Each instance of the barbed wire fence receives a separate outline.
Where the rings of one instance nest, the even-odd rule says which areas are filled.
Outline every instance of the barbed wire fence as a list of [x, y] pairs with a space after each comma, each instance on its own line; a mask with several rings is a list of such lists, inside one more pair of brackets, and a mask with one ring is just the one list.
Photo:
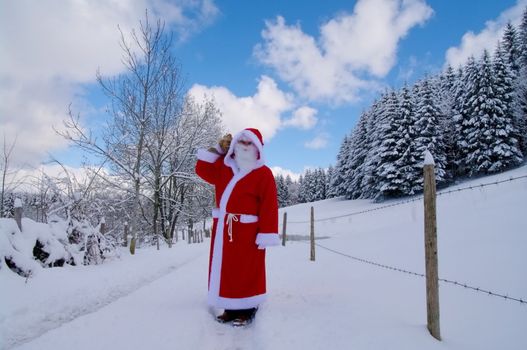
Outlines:
[[[424, 278], [427, 276], [423, 273], [419, 273], [388, 265], [383, 264], [357, 257], [332, 249], [319, 244], [315, 243], [316, 246], [331, 252], [335, 254], [340, 255], [353, 260], [368, 264], [382, 268], [415, 276]], [[494, 292], [477, 287], [472, 286], [466, 283], [459, 282], [443, 278], [439, 278], [438, 281], [461, 287], [492, 296], [499, 297], [504, 299], [518, 302], [522, 304], [527, 304], [527, 300], [520, 298], [512, 297], [506, 294], [502, 294]]]
[[[318, 243], [314, 243], [314, 245], [335, 254], [340, 255], [349, 259], [389, 270], [423, 278], [425, 278], [426, 274], [411, 271], [401, 268], [380, 263], [351, 255], [322, 245]], [[516, 297], [501, 293], [473, 286], [464, 282], [460, 282], [444, 278], [438, 278], [439, 281], [448, 284], [471, 290], [475, 292], [516, 302], [523, 305], [527, 305], [527, 299]], [[326, 221], [346, 217], [363, 214], [390, 208], [406, 204], [417, 201], [423, 200], [423, 195], [410, 199], [370, 209], [329, 217], [318, 219], [313, 219], [314, 222]], [[522, 176], [512, 177], [508, 179], [491, 182], [473, 186], [462, 187], [455, 189], [442, 191], [437, 193], [438, 196], [470, 190], [479, 189], [494, 185], [498, 185], [504, 183], [509, 183], [518, 180], [527, 178], [527, 174]], [[287, 221], [290, 223], [302, 224], [303, 223], [310, 223], [310, 219], [305, 221]]]
[[[423, 200], [423, 195], [420, 195], [413, 198], [370, 209], [329, 217], [323, 218], [315, 219], [315, 222], [318, 222], [331, 220], [358, 215], [385, 209], [407, 204], [410, 203]], [[441, 191], [437, 192], [437, 196], [460, 192], [468, 190], [480, 189], [486, 187], [503, 183], [507, 183], [518, 180], [522, 179], [527, 178], [527, 175], [521, 175], [523, 176], [513, 177], [509, 178], [509, 179], [486, 183], [475, 186], [470, 186], [449, 190]], [[309, 219], [304, 221], [289, 221], [287, 222], [293, 224], [310, 223]]]

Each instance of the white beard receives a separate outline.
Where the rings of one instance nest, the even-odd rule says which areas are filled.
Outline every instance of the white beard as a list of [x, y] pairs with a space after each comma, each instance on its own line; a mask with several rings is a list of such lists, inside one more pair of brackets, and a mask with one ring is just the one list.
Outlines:
[[258, 157], [258, 150], [255, 145], [245, 146], [241, 144], [237, 143], [234, 145], [235, 161], [240, 170], [244, 171], [251, 170], [255, 168]]

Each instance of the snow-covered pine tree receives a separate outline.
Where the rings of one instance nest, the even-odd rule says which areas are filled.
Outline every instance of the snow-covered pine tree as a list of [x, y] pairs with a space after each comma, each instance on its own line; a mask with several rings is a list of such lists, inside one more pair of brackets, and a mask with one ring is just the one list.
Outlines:
[[277, 195], [277, 199], [279, 207], [282, 207], [282, 192], [284, 184], [284, 182], [283, 178], [280, 174], [275, 176], [275, 180]]
[[355, 129], [353, 129], [348, 137], [347, 142], [346, 154], [343, 160], [342, 172], [342, 181], [339, 187], [339, 194], [347, 196], [350, 186], [350, 173], [353, 171], [350, 167], [351, 160], [354, 156], [357, 150], [354, 146]]
[[316, 179], [315, 170], [307, 169], [304, 176], [304, 180], [305, 196], [307, 202], [312, 202], [316, 200]]
[[384, 122], [381, 127], [379, 135], [381, 142], [378, 151], [378, 169], [376, 179], [376, 188], [375, 199], [380, 200], [391, 197], [401, 196], [407, 192], [406, 188], [407, 184], [403, 178], [401, 171], [399, 159], [403, 156], [402, 152], [406, 151], [405, 142], [409, 143], [402, 133], [402, 115], [398, 97], [396, 91], [392, 91], [388, 94], [388, 98], [384, 102], [384, 111], [383, 116]]
[[361, 184], [365, 174], [365, 161], [369, 148], [367, 144], [367, 125], [369, 116], [368, 112], [363, 112], [357, 124], [354, 129], [350, 142], [350, 148], [353, 149], [348, 160], [348, 172], [346, 178], [346, 190], [345, 195], [347, 199], [355, 199], [360, 198], [363, 194], [363, 190]]
[[312, 201], [316, 201], [320, 199], [322, 189], [320, 186], [320, 182], [319, 177], [320, 173], [319, 172], [319, 168], [315, 169], [314, 168], [311, 174], [312, 192], [311, 202]]
[[465, 74], [470, 61], [475, 62], [472, 56], [468, 61], [466, 65], [457, 67], [456, 77], [454, 89], [454, 98], [452, 107], [452, 111], [450, 119], [450, 133], [451, 141], [448, 155], [450, 168], [450, 173], [454, 177], [460, 176], [464, 173], [465, 169], [461, 162], [462, 157], [460, 145], [461, 131], [461, 123], [463, 116], [462, 112], [465, 102], [466, 93], [465, 86], [467, 82]]
[[304, 179], [305, 186], [306, 190], [306, 196], [307, 202], [312, 202], [317, 200], [317, 176], [316, 169], [310, 170], [309, 168], [306, 172]]
[[289, 204], [287, 205], [293, 205], [298, 203], [298, 182], [293, 181], [290, 175], [285, 176], [285, 183], [288, 190], [289, 196]]
[[275, 177], [275, 180], [277, 188], [277, 194], [279, 207], [284, 207], [290, 205], [289, 202], [289, 190], [286, 184], [285, 179], [280, 173], [279, 175]]
[[380, 155], [381, 145], [383, 141], [383, 130], [385, 129], [384, 125], [386, 122], [386, 115], [385, 111], [389, 104], [391, 92], [387, 92], [383, 93], [380, 99], [374, 102], [368, 112], [369, 117], [366, 121], [366, 136], [365, 147], [367, 151], [361, 171], [360, 194], [359, 198], [374, 198], [378, 192], [377, 187], [379, 167], [381, 159]]
[[467, 162], [469, 151], [469, 139], [468, 135], [472, 133], [474, 121], [472, 116], [474, 113], [472, 103], [477, 100], [477, 88], [476, 84], [478, 77], [478, 72], [479, 68], [475, 58], [471, 56], [464, 67], [462, 73], [460, 71], [461, 81], [456, 95], [455, 108], [455, 114], [453, 119], [455, 140], [454, 156], [455, 172], [457, 176], [463, 176], [470, 173], [470, 166]]
[[333, 176], [330, 181], [330, 185], [331, 191], [335, 196], [340, 196], [344, 195], [346, 190], [346, 186], [345, 182], [347, 170], [347, 161], [349, 152], [350, 144], [350, 136], [346, 135], [343, 140], [340, 147], [339, 151], [337, 155], [337, 160], [335, 170]]
[[326, 189], [327, 193], [326, 194], [326, 198], [332, 198], [336, 197], [331, 186], [330, 187], [331, 182], [331, 178], [332, 179], [334, 175], [335, 169], [331, 164], [328, 168], [326, 176]]
[[487, 172], [498, 172], [521, 163], [523, 159], [519, 146], [518, 137], [513, 110], [513, 82], [514, 70], [511, 70], [507, 60], [509, 53], [498, 44], [494, 55], [492, 68], [493, 78], [493, 84], [492, 91], [494, 94], [494, 100], [487, 101], [487, 105], [489, 109], [490, 121], [490, 130], [493, 137], [489, 148], [491, 164]]
[[312, 170], [308, 169], [304, 172], [300, 188], [301, 198], [302, 196], [303, 203], [306, 203], [311, 202], [313, 197], [312, 192], [312, 180], [311, 171]]
[[513, 99], [510, 105], [514, 119], [514, 123], [513, 123], [517, 133], [515, 137], [518, 139], [520, 149], [523, 153], [527, 152], [527, 149], [523, 149], [522, 140], [522, 135], [520, 131], [525, 123], [525, 118], [522, 118], [524, 113], [522, 113], [522, 95], [526, 95], [526, 82], [521, 80], [522, 66], [521, 62], [522, 60], [521, 35], [521, 25], [520, 28], [520, 33], [518, 33], [517, 29], [509, 22], [506, 27], [501, 40], [502, 49], [496, 51], [495, 56], [497, 55], [497, 51], [504, 51], [500, 53], [501, 59], [511, 72], [510, 76], [512, 87], [511, 97], [506, 97], [507, 102], [505, 103], [509, 104], [509, 99]]
[[327, 194], [326, 183], [326, 173], [324, 169], [320, 168], [319, 168], [315, 170], [314, 175], [315, 191], [314, 200], [322, 200], [326, 199]]
[[304, 175], [300, 175], [298, 183], [298, 187], [297, 200], [298, 203], [305, 203], [307, 202], [305, 194], [305, 182]]
[[423, 155], [418, 153], [415, 147], [414, 141], [417, 134], [416, 129], [416, 120], [417, 122], [413, 93], [419, 95], [419, 86], [417, 83], [412, 91], [405, 85], [402, 89], [400, 95], [400, 106], [399, 108], [401, 121], [399, 127], [398, 133], [400, 136], [397, 142], [397, 150], [401, 157], [395, 163], [401, 176], [399, 184], [399, 188], [403, 195], [411, 195], [421, 190], [422, 166]]
[[468, 96], [463, 113], [466, 117], [463, 124], [464, 128], [463, 136], [466, 141], [466, 149], [464, 161], [468, 168], [468, 175], [481, 174], [488, 173], [493, 166], [492, 153], [492, 147], [496, 142], [493, 128], [495, 125], [494, 119], [503, 113], [502, 109], [504, 107], [497, 94], [493, 73], [493, 67], [489, 53], [485, 50], [477, 68], [478, 68], [475, 77], [473, 94]]
[[[422, 154], [427, 150], [434, 156], [435, 164], [436, 182], [441, 183], [445, 181], [446, 174], [445, 170], [447, 166], [446, 153], [446, 149], [443, 138], [442, 130], [440, 124], [441, 119], [444, 119], [441, 110], [434, 99], [434, 95], [431, 86], [430, 79], [424, 79], [420, 84], [419, 95], [417, 107], [417, 114], [415, 147], [417, 155]], [[423, 185], [423, 176], [418, 176], [418, 189], [421, 190]], [[423, 155], [420, 160], [424, 159]]]
[[517, 77], [520, 69], [520, 47], [519, 38], [515, 27], [509, 22], [507, 24], [502, 37], [501, 43], [503, 51], [501, 55], [505, 57], [502, 58], [509, 67], [513, 73], [513, 77]]
[[456, 114], [456, 97], [458, 93], [461, 80], [461, 75], [456, 75], [453, 68], [449, 65], [444, 72], [440, 75], [439, 84], [439, 94], [432, 94], [433, 97], [436, 104], [440, 109], [442, 117], [439, 120], [440, 133], [442, 134], [445, 148], [446, 163], [445, 176], [446, 180], [452, 179], [455, 175], [454, 158], [455, 143], [454, 122], [454, 117]]
[[520, 138], [519, 142], [521, 151], [525, 156], [527, 153], [527, 7], [526, 7], [518, 30], [519, 54], [519, 72], [516, 86], [515, 87], [515, 101], [516, 99], [515, 110], [516, 126], [517, 126]]
[[432, 94], [435, 98], [435, 104], [441, 109], [441, 114], [447, 116], [451, 115], [455, 100], [455, 96], [457, 81], [457, 77], [455, 72], [451, 65], [448, 65], [446, 69], [440, 74], [438, 78], [438, 82], [433, 85], [438, 85], [439, 93], [437, 94]]

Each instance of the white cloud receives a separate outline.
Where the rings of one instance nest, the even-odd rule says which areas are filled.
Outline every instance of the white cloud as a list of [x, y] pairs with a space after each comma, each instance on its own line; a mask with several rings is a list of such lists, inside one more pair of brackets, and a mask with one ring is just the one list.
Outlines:
[[282, 176], [286, 177], [289, 175], [293, 181], [298, 181], [301, 174], [297, 173], [294, 172], [288, 169], [283, 168], [278, 166], [273, 166], [275, 167], [271, 167], [271, 171], [272, 170], [274, 176], [282, 175]]
[[[292, 94], [281, 91], [273, 79], [264, 75], [259, 78], [256, 94], [242, 97], [237, 96], [227, 88], [222, 86], [209, 87], [197, 84], [193, 85], [188, 93], [198, 101], [201, 101], [212, 98], [222, 114], [222, 120], [228, 132], [235, 133], [245, 128], [252, 127], [259, 129], [264, 137], [264, 141], [272, 138], [282, 127], [294, 127], [305, 130], [311, 129], [319, 121], [316, 117], [317, 110], [307, 106], [297, 107]], [[294, 109], [291, 119], [283, 119], [282, 115]]]
[[213, 98], [217, 106], [222, 113], [222, 119], [228, 131], [232, 133], [235, 133], [245, 128], [252, 127], [259, 129], [262, 133], [264, 137], [264, 142], [274, 136], [281, 125], [281, 115], [285, 112], [293, 108], [292, 97], [279, 89], [273, 79], [266, 76], [262, 76], [258, 84], [256, 93], [252, 96], [242, 97], [238, 97], [225, 87], [208, 87], [201, 85], [195, 85], [189, 90], [189, 94], [199, 100], [207, 98]]
[[300, 96], [310, 99], [331, 101], [335, 103], [356, 101], [362, 91], [377, 88], [378, 84], [374, 80], [361, 78], [366, 74], [374, 78], [383, 78], [395, 64], [398, 43], [414, 25], [423, 24], [434, 12], [423, 0], [358, 0], [352, 14], [341, 14], [321, 26], [318, 40], [304, 33], [299, 25], [287, 25], [281, 16], [274, 21], [266, 21], [266, 28], [262, 31], [263, 43], [256, 46], [254, 51], [257, 58], [263, 63], [275, 69], [282, 80], [288, 82]]
[[451, 65], [457, 67], [465, 63], [470, 56], [479, 57], [486, 48], [489, 52], [493, 52], [499, 39], [501, 38], [503, 31], [507, 23], [510, 22], [516, 25], [520, 22], [524, 10], [527, 5], [527, 0], [519, 0], [516, 5], [502, 12], [497, 19], [487, 21], [485, 27], [481, 32], [477, 33], [470, 31], [464, 34], [462, 38], [459, 46], [449, 48], [446, 53], [446, 63]]
[[83, 103], [77, 100], [83, 96], [82, 84], [94, 83], [97, 67], [106, 77], [118, 74], [123, 68], [120, 54], [118, 24], [125, 34], [137, 27], [147, 7], [152, 21], [159, 17], [165, 20], [167, 29], [174, 29], [180, 40], [184, 40], [214, 19], [218, 12], [212, 0], [184, 1], [179, 5], [167, 0], [123, 0], [119, 1], [89, 0], [64, 1], [60, 0], [37, 1], [19, 0], [2, 2], [0, 41], [0, 103], [1, 130], [10, 138], [18, 135], [16, 158], [31, 163], [40, 161], [45, 153], [64, 147], [64, 141], [55, 135], [50, 125], [60, 125], [65, 116], [70, 102]]
[[295, 127], [306, 130], [313, 128], [316, 124], [318, 120], [316, 117], [318, 111], [315, 109], [307, 106], [303, 106], [295, 110], [292, 117], [289, 119], [284, 121], [283, 126], [290, 126]]
[[326, 133], [320, 133], [311, 140], [305, 143], [304, 145], [306, 148], [313, 149], [321, 149], [326, 147], [329, 141], [330, 134]]

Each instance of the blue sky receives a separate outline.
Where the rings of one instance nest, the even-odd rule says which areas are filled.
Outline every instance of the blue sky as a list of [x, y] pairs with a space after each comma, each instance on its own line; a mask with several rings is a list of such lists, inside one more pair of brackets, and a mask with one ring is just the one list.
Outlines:
[[7, 103], [0, 107], [1, 124], [8, 141], [17, 134], [17, 158], [31, 165], [43, 161], [51, 154], [70, 166], [77, 167], [82, 159], [77, 150], [71, 150], [49, 130], [51, 125], [59, 126], [69, 103], [81, 114], [88, 125], [97, 127], [104, 118], [104, 99], [94, 81], [97, 66], [109, 77], [120, 72], [116, 24], [126, 30], [136, 26], [146, 7], [153, 15], [162, 17], [176, 34], [175, 54], [181, 62], [189, 91], [198, 98], [204, 94], [213, 94], [224, 114], [224, 121], [229, 131], [235, 132], [244, 127], [256, 126], [264, 132], [267, 165], [297, 174], [307, 167], [326, 167], [334, 162], [341, 140], [354, 126], [360, 113], [387, 86], [396, 87], [440, 70], [447, 61], [457, 65], [472, 53], [477, 55], [485, 48], [493, 48], [503, 26], [509, 20], [517, 22], [527, 4], [526, 0], [427, 0], [294, 1], [146, 0], [113, 2], [99, 1], [18, 1], [0, 0], [0, 50], [4, 53], [0, 59], [0, 95]]

